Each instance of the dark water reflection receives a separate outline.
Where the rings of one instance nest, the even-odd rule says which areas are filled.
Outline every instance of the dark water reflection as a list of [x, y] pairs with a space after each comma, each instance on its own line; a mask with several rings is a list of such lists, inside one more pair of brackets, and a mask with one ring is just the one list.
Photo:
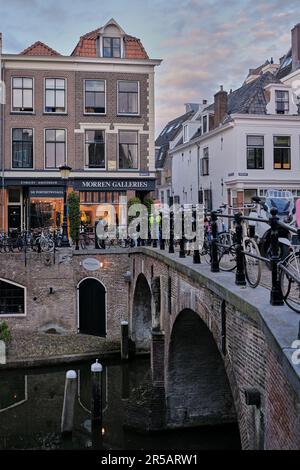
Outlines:
[[[90, 363], [43, 369], [4, 372], [0, 373], [0, 449], [61, 449], [65, 448], [80, 449], [92, 448], [93, 440], [91, 432], [90, 409], [91, 386], [90, 377]], [[145, 358], [136, 360], [127, 365], [123, 365], [111, 363], [105, 365], [103, 376], [103, 407], [104, 411], [103, 420], [103, 449], [164, 449], [239, 449], [240, 445], [237, 426], [214, 427], [208, 428], [161, 432], [153, 434], [140, 434], [129, 431], [124, 426], [127, 413], [128, 401], [131, 391], [141, 384], [149, 372], [149, 361]], [[62, 440], [60, 433], [61, 414], [63, 402], [65, 375], [68, 369], [75, 369], [78, 374], [78, 396], [75, 407], [75, 427], [72, 440]]]

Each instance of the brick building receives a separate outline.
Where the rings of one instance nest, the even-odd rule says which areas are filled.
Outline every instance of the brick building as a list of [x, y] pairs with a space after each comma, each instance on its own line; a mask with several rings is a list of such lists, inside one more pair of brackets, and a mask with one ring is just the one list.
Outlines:
[[113, 203], [118, 210], [120, 195], [138, 196], [142, 199], [155, 189], [154, 104], [154, 69], [162, 61], [149, 58], [140, 40], [125, 33], [121, 27], [112, 19], [103, 27], [82, 36], [70, 56], [63, 56], [43, 43], [37, 42], [18, 54], [2, 54], [2, 77], [6, 90], [6, 100], [2, 107], [1, 185], [0, 189], [1, 199], [0, 230], [8, 230], [60, 225], [63, 205], [63, 188], [58, 168], [66, 162], [72, 169], [68, 188], [80, 192], [82, 220], [92, 225], [103, 210], [102, 203]]

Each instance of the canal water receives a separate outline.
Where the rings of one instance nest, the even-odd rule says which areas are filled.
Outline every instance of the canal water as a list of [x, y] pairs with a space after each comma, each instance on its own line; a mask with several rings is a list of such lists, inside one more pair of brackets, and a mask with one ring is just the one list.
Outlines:
[[[91, 394], [91, 376], [90, 372], [91, 362], [74, 365], [37, 369], [0, 372], [0, 449], [34, 449], [38, 450], [75, 449], [92, 449], [95, 442], [92, 437], [90, 408]], [[127, 410], [132, 408], [132, 400], [140, 386], [149, 376], [149, 359], [139, 358], [126, 365], [111, 362], [104, 364], [103, 379], [103, 416], [102, 441], [103, 449], [116, 450], [185, 450], [240, 449], [238, 428], [234, 425], [174, 431], [163, 431], [158, 433], [144, 434], [131, 431], [126, 424], [130, 423], [130, 415]], [[76, 370], [78, 377], [78, 392], [75, 407], [75, 421], [72, 439], [63, 440], [60, 434], [61, 413], [63, 404], [65, 374], [68, 369]]]

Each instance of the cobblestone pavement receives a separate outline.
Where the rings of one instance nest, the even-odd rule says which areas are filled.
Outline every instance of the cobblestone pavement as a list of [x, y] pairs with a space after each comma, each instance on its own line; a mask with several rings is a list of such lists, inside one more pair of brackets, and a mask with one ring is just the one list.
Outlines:
[[7, 358], [8, 362], [12, 362], [21, 360], [36, 359], [43, 359], [60, 356], [82, 355], [90, 353], [94, 353], [101, 354], [109, 352], [117, 352], [121, 349], [119, 343], [110, 341], [104, 338], [74, 334], [66, 335], [39, 333], [27, 333], [14, 331], [11, 341], [8, 348], [8, 354]]

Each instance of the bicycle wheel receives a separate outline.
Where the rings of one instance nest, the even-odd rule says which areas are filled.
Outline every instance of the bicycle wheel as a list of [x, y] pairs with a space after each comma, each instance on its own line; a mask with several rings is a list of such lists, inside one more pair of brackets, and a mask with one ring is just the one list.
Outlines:
[[221, 271], [229, 272], [233, 271], [236, 267], [236, 245], [233, 241], [232, 236], [229, 232], [223, 232], [218, 235], [217, 240], [218, 244], [219, 266]]
[[247, 256], [247, 254], [256, 256], [260, 256], [260, 252], [257, 244], [254, 240], [250, 239], [245, 239], [244, 242], [244, 247], [243, 247], [245, 255], [245, 272], [246, 278], [250, 286], [253, 288], [257, 287], [260, 283], [262, 270], [262, 261], [251, 256]]
[[283, 262], [282, 264], [287, 271], [281, 270], [280, 277], [280, 282], [283, 296], [284, 300], [289, 307], [296, 312], [300, 314], [300, 253], [291, 253]]

